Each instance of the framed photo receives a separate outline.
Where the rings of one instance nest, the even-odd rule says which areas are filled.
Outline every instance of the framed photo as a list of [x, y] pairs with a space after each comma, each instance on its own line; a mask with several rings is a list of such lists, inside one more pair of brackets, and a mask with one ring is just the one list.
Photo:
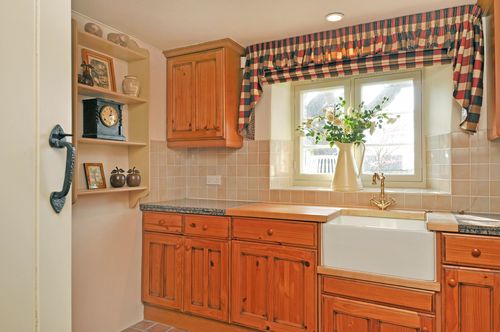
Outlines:
[[91, 65], [92, 67], [90, 71], [93, 80], [94, 86], [102, 88], [107, 90], [116, 91], [115, 77], [114, 70], [113, 60], [111, 57], [86, 49], [82, 49], [82, 60], [87, 64]]
[[88, 190], [97, 189], [106, 189], [106, 184], [103, 167], [103, 163], [83, 163], [84, 167], [87, 185]]

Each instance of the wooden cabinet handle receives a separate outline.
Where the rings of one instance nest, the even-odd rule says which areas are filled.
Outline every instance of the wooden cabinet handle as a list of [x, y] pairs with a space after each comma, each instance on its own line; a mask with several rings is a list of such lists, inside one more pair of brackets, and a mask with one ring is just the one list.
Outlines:
[[175, 245], [175, 249], [179, 249], [181, 246], [182, 245], [179, 244]]
[[481, 256], [481, 251], [479, 249], [475, 248], [471, 251], [471, 254], [472, 256], [477, 258]]
[[456, 287], [457, 283], [455, 279], [452, 278], [448, 280], [448, 285], [453, 288]]
[[159, 225], [164, 225], [165, 224], [165, 220], [164, 219], [160, 219], [158, 222]]
[[428, 332], [429, 331], [427, 327], [423, 327], [421, 331], [424, 332]]
[[204, 224], [202, 227], [202, 228], [205, 232], [208, 228], [208, 225]]
[[303, 261], [303, 265], [306, 267], [309, 267], [310, 265], [311, 264], [307, 261]]
[[195, 228], [196, 226], [196, 224], [195, 223], [191, 223], [190, 226], [190, 227]]
[[273, 229], [268, 229], [267, 232], [268, 235], [271, 236], [272, 236], [274, 232]]
[[190, 251], [191, 249], [191, 247], [190, 246], [186, 246], [185, 249], [186, 251]]

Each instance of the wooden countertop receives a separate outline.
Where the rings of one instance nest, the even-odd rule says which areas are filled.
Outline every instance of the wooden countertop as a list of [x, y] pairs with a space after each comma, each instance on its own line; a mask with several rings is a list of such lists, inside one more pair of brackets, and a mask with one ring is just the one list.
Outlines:
[[457, 221], [455, 217], [452, 213], [428, 213], [427, 216], [427, 229], [431, 231], [452, 232], [459, 232]]
[[327, 222], [340, 215], [342, 209], [338, 208], [319, 206], [289, 205], [284, 204], [258, 203], [253, 203], [233, 208], [227, 208], [226, 215], [230, 216], [251, 217], [293, 220], [323, 222]]

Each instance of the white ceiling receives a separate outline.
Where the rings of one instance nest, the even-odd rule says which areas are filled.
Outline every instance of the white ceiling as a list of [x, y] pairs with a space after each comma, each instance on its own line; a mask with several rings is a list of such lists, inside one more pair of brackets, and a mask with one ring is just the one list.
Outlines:
[[[100, 21], [162, 49], [169, 49], [217, 39], [229, 37], [245, 46], [260, 42], [278, 39], [388, 18], [458, 5], [475, 3], [474, 0], [300, 0], [124, 0], [72, 0], [73, 10]], [[346, 15], [342, 21], [334, 23], [328, 22], [323, 18], [328, 12], [341, 11]]]

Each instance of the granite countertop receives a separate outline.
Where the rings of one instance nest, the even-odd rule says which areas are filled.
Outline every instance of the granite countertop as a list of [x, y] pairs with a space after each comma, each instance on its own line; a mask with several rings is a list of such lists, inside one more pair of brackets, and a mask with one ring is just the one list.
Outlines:
[[[419, 215], [415, 215], [419, 211], [398, 211], [394, 210], [382, 211], [371, 209], [364, 209], [342, 208], [320, 206], [288, 205], [276, 203], [259, 203], [227, 200], [193, 199], [181, 199], [168, 201], [144, 203], [139, 206], [142, 211], [169, 212], [187, 214], [198, 214], [218, 216], [230, 216], [272, 218], [322, 222], [326, 222], [341, 214], [366, 216], [371, 215], [389, 214], [396, 218], [420, 219]], [[481, 235], [489, 235], [500, 236], [500, 215], [474, 214], [428, 213], [426, 217], [424, 212], [423, 218], [427, 220], [427, 228], [432, 231], [453, 232]], [[404, 216], [409, 213], [413, 215]]]
[[191, 199], [181, 199], [179, 200], [175, 200], [140, 204], [140, 210], [145, 211], [168, 212], [190, 214], [198, 214], [220, 216], [228, 215], [226, 210], [249, 204], [249, 202], [222, 200]]
[[482, 235], [491, 235], [500, 236], [500, 214], [454, 214], [458, 224], [458, 233], [464, 233]]

